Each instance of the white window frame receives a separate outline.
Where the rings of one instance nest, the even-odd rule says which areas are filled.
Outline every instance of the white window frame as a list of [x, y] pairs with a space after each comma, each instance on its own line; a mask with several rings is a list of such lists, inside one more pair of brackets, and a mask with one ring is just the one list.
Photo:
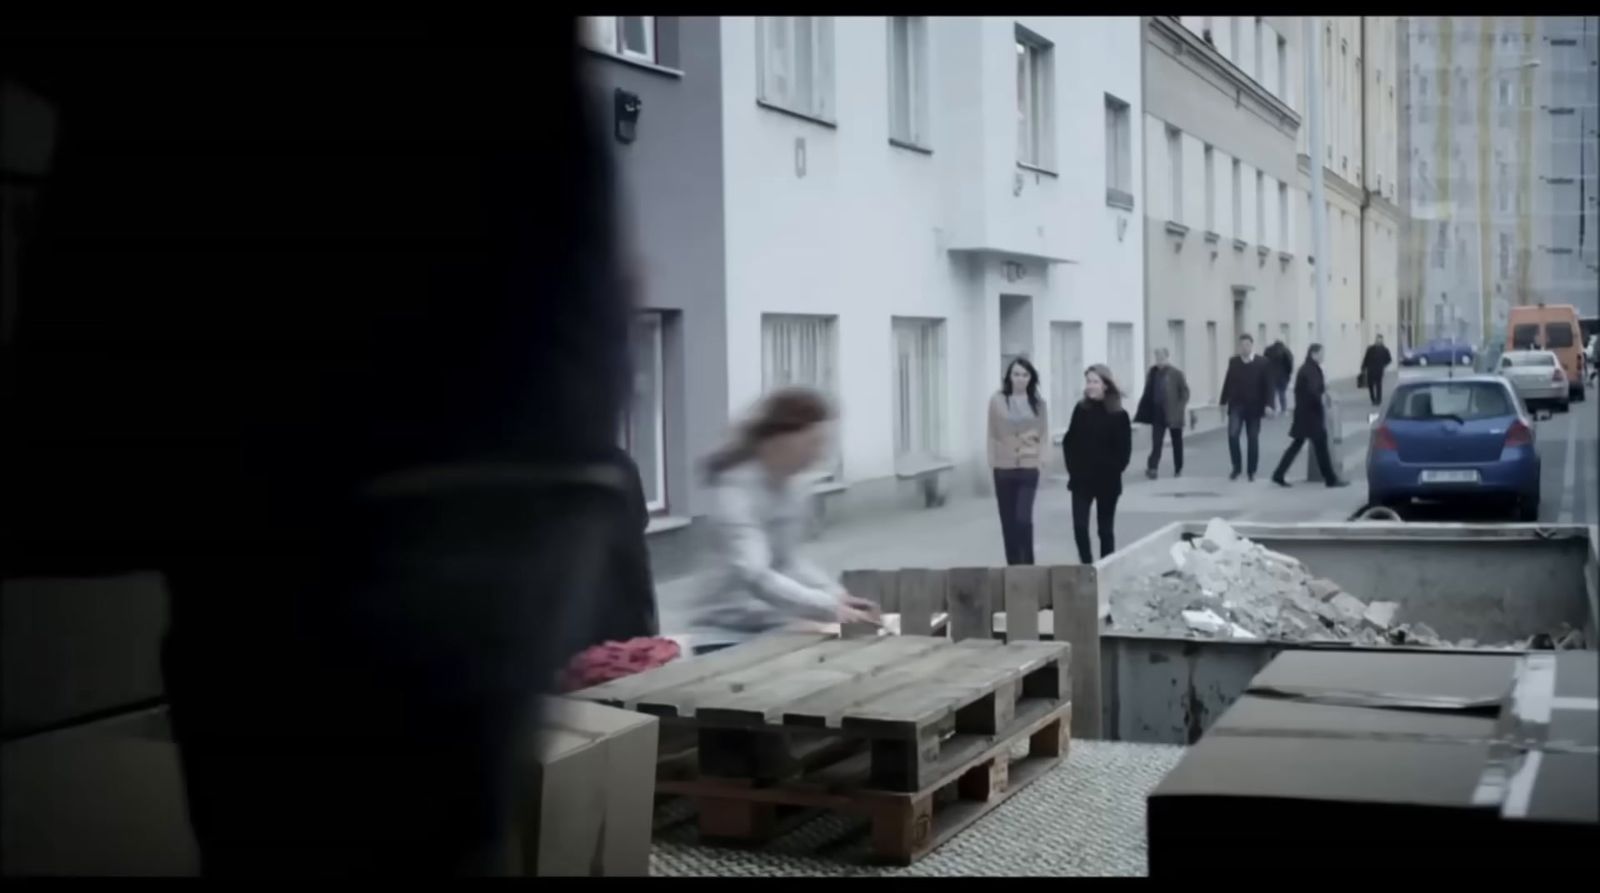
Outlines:
[[1266, 246], [1265, 207], [1265, 177], [1263, 171], [1257, 169], [1255, 173], [1255, 186], [1256, 244], [1262, 246]]
[[1277, 56], [1278, 60], [1277, 85], [1278, 96], [1287, 104], [1292, 105], [1288, 93], [1288, 79], [1289, 75], [1288, 48], [1287, 39], [1280, 34], [1277, 38]]
[[1170, 125], [1166, 127], [1166, 142], [1168, 155], [1170, 188], [1171, 195], [1170, 200], [1169, 219], [1179, 223], [1183, 223], [1183, 141], [1182, 132], [1176, 127]]
[[[584, 43], [591, 48], [604, 53], [622, 58], [653, 64], [658, 64], [657, 18], [653, 16], [585, 16], [583, 20]], [[624, 19], [636, 19], [640, 21], [645, 43], [643, 48], [631, 48], [626, 45]]]
[[1280, 250], [1286, 252], [1290, 251], [1289, 232], [1289, 203], [1288, 183], [1278, 182], [1278, 230]]
[[1106, 185], [1109, 200], [1113, 191], [1126, 196], [1131, 200], [1133, 196], [1132, 181], [1132, 133], [1130, 104], [1110, 94], [1105, 94], [1106, 136]]
[[[946, 322], [943, 318], [893, 316], [891, 320], [892, 394], [892, 439], [897, 469], [945, 461], [948, 453], [947, 443]], [[910, 351], [912, 364], [921, 363], [921, 369], [902, 370], [902, 348]], [[902, 388], [902, 373], [915, 377], [919, 371], [921, 381], [910, 381]], [[914, 405], [905, 404], [908, 396]]]
[[[763, 313], [760, 318], [761, 342], [762, 394], [769, 393], [780, 388], [791, 386], [807, 387], [822, 392], [836, 402], [838, 394], [839, 360], [838, 316], [815, 314]], [[777, 338], [776, 326], [816, 326], [819, 354], [809, 359], [816, 373], [808, 376], [796, 373], [793, 368], [782, 368], [769, 349]], [[831, 447], [833, 454], [822, 462], [820, 480], [838, 480], [842, 475], [842, 455], [836, 438]]]
[[1216, 195], [1214, 146], [1206, 144], [1203, 151], [1203, 174], [1205, 197], [1205, 224], [1207, 232], [1216, 232]]
[[[928, 59], [929, 51], [928, 18], [923, 16], [895, 17], [886, 17], [889, 100], [889, 134], [892, 142], [919, 148], [931, 148], [929, 121]], [[897, 37], [904, 32], [904, 52], [900, 48]]]
[[1018, 127], [1017, 160], [1020, 165], [1053, 172], [1054, 154], [1054, 77], [1054, 45], [1017, 25], [1015, 29], [1015, 49], [1017, 57], [1017, 98]]
[[[784, 16], [780, 17], [756, 17], [758, 103], [831, 124], [834, 123], [834, 64], [833, 17]], [[803, 34], [807, 45], [804, 52], [799, 45]]]
[[1237, 239], [1242, 239], [1244, 235], [1242, 220], [1242, 166], [1239, 158], [1233, 158], [1230, 166], [1231, 196], [1231, 209], [1232, 215], [1230, 236]]
[[[641, 475], [646, 488], [645, 498], [648, 511], [653, 514], [665, 512], [667, 505], [665, 429], [665, 368], [664, 313], [646, 310], [635, 317], [635, 381], [619, 434], [619, 443], [638, 465], [640, 444], [635, 442], [633, 421], [637, 407], [638, 376], [648, 375], [654, 381], [653, 438], [648, 446], [653, 455], [655, 492], [651, 493], [649, 476]], [[637, 343], [641, 336], [650, 340], [649, 356], [642, 356]]]

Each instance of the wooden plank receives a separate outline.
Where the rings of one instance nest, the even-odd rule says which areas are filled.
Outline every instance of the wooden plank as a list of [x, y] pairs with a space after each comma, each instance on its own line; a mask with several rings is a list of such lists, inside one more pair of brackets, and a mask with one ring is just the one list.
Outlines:
[[695, 718], [700, 723], [738, 724], [757, 724], [781, 722], [786, 708], [798, 701], [857, 683], [863, 679], [904, 666], [906, 662], [942, 647], [943, 641], [930, 637], [882, 637], [869, 640], [846, 640], [838, 651], [825, 656], [814, 665], [787, 672], [774, 673], [759, 667], [746, 672], [761, 672], [761, 678], [750, 679], [743, 673], [725, 692], [704, 694], [697, 700]]
[[1070, 683], [1073, 705], [1071, 734], [1078, 739], [1097, 739], [1101, 737], [1101, 695], [1100, 630], [1097, 571], [1093, 566], [1071, 565], [1050, 568], [1051, 600], [1055, 641], [1070, 643]]
[[785, 633], [765, 636], [705, 655], [681, 659], [656, 669], [564, 695], [566, 697], [588, 700], [633, 709], [640, 698], [658, 691], [700, 681], [721, 674], [761, 664], [780, 656], [832, 638], [820, 633]]
[[920, 728], [954, 715], [958, 709], [1006, 683], [1020, 680], [1026, 675], [1063, 656], [1067, 649], [1056, 643], [1032, 642], [1008, 644], [975, 652], [971, 657], [954, 665], [942, 677], [929, 677], [919, 684], [890, 692], [868, 701], [858, 702], [841, 714], [841, 729], [888, 736], [911, 737]]
[[692, 717], [700, 703], [717, 703], [719, 699], [740, 693], [748, 686], [753, 686], [772, 679], [774, 675], [806, 669], [822, 664], [839, 656], [851, 653], [872, 642], [852, 641], [829, 637], [796, 650], [772, 656], [760, 663], [668, 688], [657, 690], [636, 699], [634, 709], [658, 715]]
[[960, 568], [949, 570], [947, 580], [947, 597], [951, 638], [957, 641], [974, 638], [992, 638], [992, 626], [996, 606], [1003, 600], [1003, 570], [987, 568]]
[[[884, 601], [888, 594], [885, 589], [894, 585], [894, 578], [879, 570], [855, 570], [844, 572], [841, 576], [841, 584], [850, 595], [876, 603], [885, 612], [891, 610]], [[878, 635], [879, 627], [869, 623], [849, 623], [841, 626], [841, 635], [845, 638], [860, 638]]]
[[1002, 647], [997, 641], [976, 639], [958, 643], [936, 640], [940, 646], [908, 662], [901, 667], [884, 672], [850, 685], [839, 686], [793, 702], [785, 709], [783, 721], [787, 724], [821, 727], [839, 727], [843, 714], [857, 704], [872, 700], [901, 689], [943, 677], [967, 660], [986, 651]]
[[1041, 606], [1049, 601], [1049, 568], [1030, 566], [1017, 566], [1005, 568], [1004, 587], [1004, 599], [1006, 618], [1006, 638], [1007, 642], [1036, 641], [1039, 637], [1038, 612]]
[[934, 613], [944, 611], [946, 598], [945, 594], [946, 572], [942, 570], [918, 569], [901, 570], [897, 577], [897, 589], [899, 596], [900, 631], [902, 635], [926, 636], [932, 634], [932, 618]]

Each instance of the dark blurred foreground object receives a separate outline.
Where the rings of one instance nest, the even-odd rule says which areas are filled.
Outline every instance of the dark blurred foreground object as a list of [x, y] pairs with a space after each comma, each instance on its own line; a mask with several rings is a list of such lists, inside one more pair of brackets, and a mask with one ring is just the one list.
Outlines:
[[628, 298], [615, 253], [610, 179], [577, 75], [573, 19], [535, 16], [533, 21], [359, 25], [0, 22], [0, 74], [7, 95], [4, 343], [6, 567], [8, 577], [163, 571], [172, 605], [163, 667], [204, 872], [215, 875], [495, 873], [502, 870], [509, 804], [535, 698], [609, 609], [608, 551], [622, 529], [637, 530], [613, 450], [627, 383]]

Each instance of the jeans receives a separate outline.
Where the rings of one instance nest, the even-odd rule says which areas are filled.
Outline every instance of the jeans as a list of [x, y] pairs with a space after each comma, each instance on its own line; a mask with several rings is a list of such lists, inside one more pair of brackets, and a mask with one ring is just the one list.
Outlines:
[[1014, 469], [993, 469], [994, 481], [1007, 565], [1030, 565], [1034, 563], [1033, 510], [1040, 474], [1037, 468], [1018, 468]]
[[1094, 505], [1102, 557], [1108, 556], [1115, 550], [1114, 535], [1114, 522], [1116, 506], [1120, 494], [1096, 494], [1073, 491], [1071, 495], [1071, 506], [1074, 536], [1081, 563], [1087, 565], [1094, 562], [1088, 525], [1091, 503]]
[[1287, 381], [1276, 386], [1277, 405], [1280, 412], [1287, 412], [1289, 407], [1287, 398], [1289, 385]]
[[1228, 421], [1228, 438], [1232, 472], [1236, 475], [1241, 471], [1241, 454], [1239, 440], [1241, 429], [1247, 438], [1248, 461], [1247, 470], [1249, 475], [1253, 477], [1256, 473], [1259, 465], [1259, 434], [1261, 420], [1260, 416], [1250, 416], [1238, 408], [1230, 407]]
[[1383, 377], [1381, 372], [1367, 371], [1365, 374], [1370, 398], [1373, 406], [1379, 406], [1382, 404], [1383, 394]]
[[1333, 486], [1339, 480], [1332, 469], [1332, 460], [1326, 432], [1318, 432], [1311, 435], [1294, 438], [1279, 463], [1273, 475], [1273, 480], [1283, 480], [1307, 439], [1311, 442], [1313, 452], [1326, 484]]
[[1173, 463], [1175, 473], [1181, 473], [1183, 466], [1183, 428], [1168, 428], [1163, 424], [1151, 424], [1152, 449], [1146, 466], [1151, 472], [1158, 469], [1162, 454], [1164, 442], [1169, 431], [1172, 444]]

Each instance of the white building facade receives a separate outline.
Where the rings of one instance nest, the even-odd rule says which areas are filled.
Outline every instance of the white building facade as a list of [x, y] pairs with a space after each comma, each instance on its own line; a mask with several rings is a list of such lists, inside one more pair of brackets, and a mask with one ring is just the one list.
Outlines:
[[[1141, 164], [1137, 136], [1125, 122], [1139, 115], [1136, 19], [960, 17], [729, 17], [722, 19], [729, 405], [738, 411], [778, 384], [813, 384], [834, 395], [840, 407], [839, 454], [831, 464], [829, 511], [922, 505], [929, 476], [960, 489], [986, 489], [985, 410], [1009, 357], [1026, 356], [1038, 367], [1057, 435], [1064, 426], [1087, 364], [1105, 361], [1131, 393], [1140, 386], [1142, 235], [1129, 222], [1132, 194], [1127, 175]], [[1122, 124], [1108, 125], [1108, 102], [1123, 108]]]

